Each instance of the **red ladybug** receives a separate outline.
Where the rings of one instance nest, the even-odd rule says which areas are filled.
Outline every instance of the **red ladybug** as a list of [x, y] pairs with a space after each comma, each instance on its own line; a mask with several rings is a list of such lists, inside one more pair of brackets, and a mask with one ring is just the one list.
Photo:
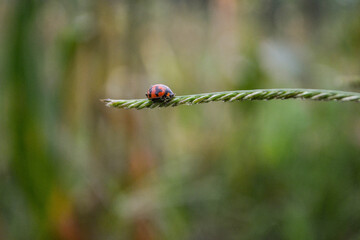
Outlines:
[[155, 84], [157, 85], [152, 85], [149, 89], [146, 94], [145, 94], [148, 99], [153, 101], [154, 102], [166, 102], [172, 99], [175, 95], [168, 86], [161, 84]]

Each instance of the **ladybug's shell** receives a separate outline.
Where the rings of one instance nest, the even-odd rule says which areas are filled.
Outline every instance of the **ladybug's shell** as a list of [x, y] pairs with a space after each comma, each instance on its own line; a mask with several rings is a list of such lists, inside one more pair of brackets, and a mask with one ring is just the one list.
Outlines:
[[161, 84], [157, 84], [150, 87], [146, 94], [146, 97], [150, 100], [157, 100], [164, 101], [169, 100], [174, 97], [174, 94], [168, 86]]

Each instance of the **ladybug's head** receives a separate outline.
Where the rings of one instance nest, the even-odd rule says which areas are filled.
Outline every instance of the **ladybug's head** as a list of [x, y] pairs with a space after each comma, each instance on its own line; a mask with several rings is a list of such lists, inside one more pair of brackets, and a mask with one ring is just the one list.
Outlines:
[[174, 97], [176, 95], [172, 92], [168, 93], [167, 94], [168, 98], [170, 98], [170, 99]]
[[172, 91], [167, 91], [165, 95], [163, 96], [163, 100], [166, 102], [171, 100], [175, 95]]

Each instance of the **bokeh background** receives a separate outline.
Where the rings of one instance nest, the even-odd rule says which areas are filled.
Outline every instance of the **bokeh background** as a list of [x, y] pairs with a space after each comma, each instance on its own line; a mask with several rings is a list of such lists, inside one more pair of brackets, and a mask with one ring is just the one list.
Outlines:
[[360, 239], [360, 109], [357, 103], [294, 101], [215, 103], [138, 111], [106, 108], [99, 98], [143, 98], [150, 84], [161, 83], [168, 85], [178, 95], [216, 91], [262, 88], [319, 88], [358, 91], [360, 70], [360, 1], [356, 0], [151, 0], [62, 0], [0, 0], [0, 239], [137, 239]]

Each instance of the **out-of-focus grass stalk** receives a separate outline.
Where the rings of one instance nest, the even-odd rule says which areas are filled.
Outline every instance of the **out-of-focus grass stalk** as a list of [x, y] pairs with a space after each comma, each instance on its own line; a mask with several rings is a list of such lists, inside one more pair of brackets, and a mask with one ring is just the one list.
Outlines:
[[9, 18], [6, 24], [7, 28], [6, 39], [4, 43], [6, 50], [6, 56], [4, 84], [9, 92], [8, 110], [5, 114], [7, 127], [11, 133], [9, 141], [9, 170], [11, 178], [14, 197], [21, 200], [13, 202], [11, 206], [12, 210], [9, 214], [9, 218], [21, 211], [22, 219], [14, 221], [13, 229], [20, 228], [22, 221], [28, 221], [29, 228], [18, 232], [12, 232], [15, 238], [26, 236], [31, 239], [49, 239], [52, 234], [51, 229], [49, 207], [56, 171], [54, 167], [53, 157], [43, 125], [43, 110], [40, 104], [44, 101], [41, 77], [41, 69], [38, 64], [41, 57], [41, 49], [42, 37], [38, 30], [37, 14], [42, 5], [40, 1], [32, 0], [25, 1], [14, 1], [11, 6], [13, 13]]
[[270, 100], [279, 99], [283, 100], [290, 99], [299, 99], [321, 101], [339, 101], [344, 102], [348, 101], [355, 102], [360, 102], [360, 93], [354, 92], [336, 91], [332, 90], [310, 89], [258, 89], [254, 90], [242, 90], [219, 92], [206, 93], [190, 95], [178, 96], [165, 103], [154, 102], [150, 100], [146, 99], [115, 100], [113, 99], [102, 99], [101, 101], [105, 102], [107, 107], [111, 107], [127, 109], [133, 109], [131, 108], [139, 109], [161, 107], [173, 107], [186, 104], [189, 105], [219, 101], [228, 102], [250, 100]]

